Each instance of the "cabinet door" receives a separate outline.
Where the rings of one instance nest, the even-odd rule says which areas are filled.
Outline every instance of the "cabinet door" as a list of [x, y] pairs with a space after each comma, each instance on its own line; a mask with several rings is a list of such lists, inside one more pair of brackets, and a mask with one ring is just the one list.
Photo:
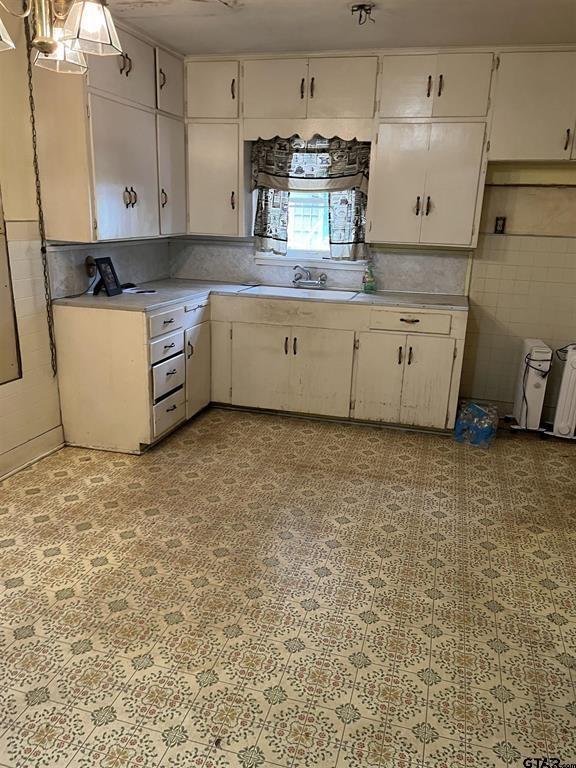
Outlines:
[[291, 332], [289, 327], [260, 324], [234, 323], [232, 330], [232, 404], [276, 410], [288, 410], [290, 402], [289, 391], [289, 374], [291, 354]]
[[428, 117], [432, 115], [433, 102], [436, 68], [436, 55], [393, 55], [383, 57], [383, 67], [381, 79], [380, 104], [379, 112], [382, 117]]
[[211, 398], [211, 347], [210, 322], [204, 322], [185, 331], [186, 377], [186, 417], [190, 418], [209, 403]]
[[502, 53], [498, 70], [493, 108], [493, 121], [490, 139], [490, 160], [557, 160], [570, 158], [576, 117], [576, 52], [549, 52], [521, 53]]
[[309, 66], [308, 117], [321, 118], [373, 118], [378, 61], [376, 57], [310, 58]]
[[237, 124], [188, 124], [188, 204], [189, 216], [188, 229], [190, 233], [216, 235], [238, 235], [238, 165], [239, 153]]
[[124, 56], [94, 56], [90, 57], [88, 80], [90, 86], [151, 108], [156, 107], [155, 70], [155, 53], [153, 47], [123, 30], [119, 30], [119, 37]]
[[273, 59], [271, 60], [249, 60], [244, 62], [243, 94], [243, 115], [247, 118], [302, 118], [306, 117], [307, 97], [308, 59]]
[[430, 124], [415, 124], [396, 123], [381, 125], [371, 169], [368, 199], [368, 230], [366, 239], [371, 242], [419, 243], [422, 219], [420, 215], [423, 203], [430, 128]]
[[185, 168], [186, 159], [185, 154], [185, 128], [183, 122], [163, 115], [157, 115], [159, 189], [160, 225], [160, 234], [183, 234], [186, 230], [186, 191]]
[[359, 334], [359, 344], [357, 362], [355, 392], [353, 398], [355, 402], [354, 417], [358, 419], [398, 423], [400, 416], [400, 405], [404, 365], [405, 345], [406, 339], [405, 335], [379, 332], [365, 332]]
[[156, 77], [157, 107], [161, 110], [182, 117], [184, 113], [184, 97], [183, 62], [178, 58], [157, 47], [156, 52]]
[[289, 351], [290, 365], [290, 396], [288, 410], [315, 414], [348, 417], [350, 412], [351, 381], [354, 339], [354, 331], [333, 330], [299, 327], [293, 327], [292, 332], [292, 339]]
[[484, 123], [435, 123], [431, 128], [430, 143], [427, 164], [427, 172], [422, 217], [421, 244], [470, 245], [472, 240], [485, 131]]
[[187, 116], [195, 118], [238, 118], [238, 103], [239, 89], [238, 62], [234, 61], [214, 62], [187, 62]]
[[155, 115], [150, 112], [106, 99], [93, 94], [90, 99], [94, 179], [98, 239], [104, 240], [137, 237], [151, 237], [159, 234], [158, 189], [156, 150], [156, 130]]
[[470, 53], [468, 54], [441, 54], [437, 56], [433, 107], [432, 116], [437, 117], [480, 117], [485, 116], [487, 112], [493, 61], [492, 53]]
[[408, 425], [438, 428], [445, 428], [454, 357], [454, 339], [417, 336], [408, 335], [406, 341], [406, 354], [400, 412], [400, 423]]

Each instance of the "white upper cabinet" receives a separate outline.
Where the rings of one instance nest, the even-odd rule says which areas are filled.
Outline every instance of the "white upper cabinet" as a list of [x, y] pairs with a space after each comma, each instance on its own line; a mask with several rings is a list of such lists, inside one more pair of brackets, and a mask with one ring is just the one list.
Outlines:
[[430, 117], [432, 113], [434, 80], [436, 67], [436, 55], [398, 55], [383, 57], [379, 112], [382, 117]]
[[484, 123], [436, 123], [430, 126], [430, 140], [426, 166], [426, 180], [422, 216], [422, 226], [420, 240], [421, 244], [460, 245], [471, 245], [475, 216], [484, 141], [485, 127]]
[[237, 61], [211, 61], [209, 62], [188, 62], [186, 66], [187, 92], [187, 116], [193, 118], [238, 118], [239, 88], [239, 66]]
[[159, 234], [158, 189], [156, 150], [156, 130], [155, 115], [145, 110], [116, 102], [94, 94], [90, 98], [93, 150], [94, 185], [98, 239], [103, 240], [154, 236]]
[[156, 79], [157, 109], [180, 117], [184, 116], [184, 94], [183, 71], [183, 63], [181, 59], [157, 47], [156, 52]]
[[119, 37], [123, 52], [121, 56], [90, 56], [88, 72], [88, 84], [93, 88], [104, 91], [151, 108], [156, 106], [155, 61], [155, 52], [153, 47], [130, 34], [120, 30]]
[[472, 123], [394, 123], [381, 125], [372, 163], [368, 199], [368, 241], [459, 246], [471, 246], [474, 241], [474, 225], [480, 193], [479, 183], [482, 167], [485, 124]]
[[570, 158], [573, 144], [576, 119], [576, 52], [503, 53], [497, 70], [489, 160], [558, 160]]
[[375, 92], [378, 63], [377, 57], [328, 57], [326, 58], [255, 60], [244, 61], [244, 104], [243, 115], [247, 118], [370, 118], [374, 115]]
[[243, 83], [243, 112], [245, 118], [306, 118], [308, 70], [308, 59], [270, 59], [268, 60], [248, 60], [243, 63], [244, 74]]
[[368, 221], [367, 241], [375, 242], [418, 243], [420, 238], [425, 181], [430, 127], [425, 123], [391, 123], [379, 125], [378, 144], [373, 148], [370, 174], [368, 200]]
[[185, 127], [182, 121], [163, 115], [157, 114], [158, 165], [158, 190], [160, 213], [160, 233], [164, 235], [169, 234], [181, 234], [186, 232], [186, 180]]
[[487, 113], [493, 64], [493, 55], [489, 53], [471, 53], [467, 54], [441, 54], [437, 56], [436, 65], [435, 88], [432, 117], [483, 117]]
[[379, 112], [382, 117], [483, 117], [487, 113], [493, 58], [491, 53], [456, 54], [392, 55], [383, 57]]
[[196, 234], [219, 235], [238, 235], [239, 133], [238, 125], [233, 123], [189, 123], [188, 128], [188, 202], [189, 212], [188, 231]]
[[377, 57], [342, 57], [340, 58], [313, 58], [309, 60], [308, 105], [307, 116], [313, 118], [371, 118], [374, 113], [376, 82], [378, 62]]

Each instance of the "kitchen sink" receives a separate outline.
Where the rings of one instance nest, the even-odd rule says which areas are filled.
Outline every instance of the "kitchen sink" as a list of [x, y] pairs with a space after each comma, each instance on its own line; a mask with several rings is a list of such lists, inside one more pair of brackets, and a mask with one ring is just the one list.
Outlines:
[[325, 300], [349, 301], [357, 294], [355, 292], [336, 290], [289, 287], [261, 286], [256, 286], [241, 292], [245, 295], [263, 296], [283, 298]]

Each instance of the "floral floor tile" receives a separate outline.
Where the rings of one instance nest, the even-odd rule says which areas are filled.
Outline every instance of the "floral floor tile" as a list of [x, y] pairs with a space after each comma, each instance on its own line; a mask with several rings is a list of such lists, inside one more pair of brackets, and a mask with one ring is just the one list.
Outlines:
[[242, 635], [228, 641], [215, 666], [214, 670], [220, 679], [232, 684], [245, 685], [251, 688], [262, 689], [272, 687], [280, 682], [290, 658], [290, 652], [285, 644], [267, 637], [262, 639], [249, 635]]
[[398, 728], [393, 726], [387, 727], [380, 723], [372, 721], [360, 720], [347, 730], [342, 743], [341, 762], [347, 768], [366, 768], [374, 766], [381, 768], [420, 768], [424, 751], [424, 743], [417, 738], [411, 730]]
[[391, 672], [389, 668], [377, 665], [371, 665], [359, 670], [352, 699], [352, 704], [364, 718], [368, 718], [382, 722], [394, 722], [403, 727], [409, 727], [412, 722], [426, 717], [427, 699], [427, 684], [415, 675], [403, 671]]
[[289, 698], [305, 701], [313, 701], [319, 705], [334, 708], [347, 704], [351, 698], [357, 669], [346, 657], [319, 650], [315, 651], [306, 649], [300, 653], [294, 653], [285, 670], [281, 685]]

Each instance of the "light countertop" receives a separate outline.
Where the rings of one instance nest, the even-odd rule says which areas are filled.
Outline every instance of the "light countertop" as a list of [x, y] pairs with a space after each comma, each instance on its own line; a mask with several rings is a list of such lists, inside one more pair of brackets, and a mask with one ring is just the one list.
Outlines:
[[468, 300], [466, 296], [453, 295], [383, 291], [373, 294], [325, 289], [301, 289], [283, 286], [265, 286], [249, 284], [236, 284], [180, 279], [165, 279], [142, 284], [138, 286], [139, 290], [149, 290], [155, 293], [123, 293], [117, 296], [109, 297], [103, 292], [97, 296], [86, 294], [81, 296], [54, 300], [54, 305], [87, 308], [114, 309], [125, 311], [152, 311], [162, 307], [207, 297], [211, 294], [220, 295], [235, 295], [255, 298], [259, 297], [337, 303], [347, 303], [376, 306], [424, 308], [468, 311]]

